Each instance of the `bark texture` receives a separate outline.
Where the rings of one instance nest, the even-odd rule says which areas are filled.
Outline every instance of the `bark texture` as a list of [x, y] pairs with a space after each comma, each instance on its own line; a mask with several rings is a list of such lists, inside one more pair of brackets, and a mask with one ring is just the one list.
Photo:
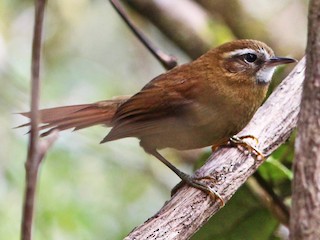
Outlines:
[[303, 90], [303, 94], [298, 125], [298, 135], [296, 140], [295, 149], [293, 192], [291, 215], [291, 224], [290, 222], [291, 232], [290, 237], [294, 240], [298, 239], [311, 240], [320, 239], [320, 147], [320, 0], [314, 0], [310, 2], [309, 16], [308, 35], [306, 70], [306, 76]]
[[[253, 135], [259, 139], [259, 143], [257, 147], [267, 156], [269, 155], [284, 142], [288, 139], [292, 131], [296, 127], [301, 97], [305, 62], [303, 58], [292, 72], [279, 86], [257, 112], [245, 129], [238, 134], [239, 136], [248, 135]], [[221, 208], [221, 202], [212, 200], [207, 194], [191, 187], [184, 186], [153, 216], [142, 225], [133, 230], [125, 239], [188, 239], [213, 215]], [[216, 179], [216, 183], [208, 182], [223, 198], [226, 203], [237, 190], [255, 171], [263, 162], [255, 157], [244, 153], [236, 148], [222, 148], [212, 154], [205, 165], [196, 172], [196, 176], [211, 176]]]

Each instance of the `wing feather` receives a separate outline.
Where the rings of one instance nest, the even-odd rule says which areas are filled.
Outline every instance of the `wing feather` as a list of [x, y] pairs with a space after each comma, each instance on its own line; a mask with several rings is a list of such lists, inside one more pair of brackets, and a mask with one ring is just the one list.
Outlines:
[[174, 79], [168, 79], [162, 75], [161, 75], [153, 80], [148, 84], [138, 93], [132, 97], [118, 108], [113, 120], [113, 127], [107, 136], [103, 140], [102, 142], [110, 141], [126, 137], [140, 137], [144, 135], [149, 135], [156, 134], [170, 127], [172, 128], [181, 124], [181, 121], [185, 115], [192, 107], [196, 101], [194, 92], [199, 91], [195, 89], [199, 87], [199, 83], [193, 79], [189, 79], [183, 75], [187, 73], [184, 71], [180, 71], [180, 74], [174, 75]]

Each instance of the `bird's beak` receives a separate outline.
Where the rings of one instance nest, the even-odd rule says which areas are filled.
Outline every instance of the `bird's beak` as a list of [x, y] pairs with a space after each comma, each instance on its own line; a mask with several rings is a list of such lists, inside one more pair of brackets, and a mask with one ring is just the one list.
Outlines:
[[283, 64], [287, 64], [295, 62], [297, 62], [297, 60], [292, 58], [278, 57], [273, 57], [271, 58], [267, 61], [266, 61], [265, 65], [268, 66], [277, 66]]

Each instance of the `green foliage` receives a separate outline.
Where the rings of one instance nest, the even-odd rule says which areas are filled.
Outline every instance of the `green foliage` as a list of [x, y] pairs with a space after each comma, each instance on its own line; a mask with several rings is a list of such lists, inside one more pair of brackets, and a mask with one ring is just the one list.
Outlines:
[[236, 193], [224, 208], [219, 211], [216, 215], [211, 218], [207, 224], [203, 227], [193, 236], [193, 240], [211, 239], [228, 240], [266, 240], [277, 239], [274, 234], [278, 224], [277, 220], [272, 215], [259, 201], [244, 184]]
[[292, 164], [294, 153], [294, 145], [295, 133], [289, 140], [289, 141], [276, 150], [258, 170], [261, 175], [270, 185], [280, 198], [285, 200], [286, 198], [291, 196], [291, 182], [293, 178], [293, 174], [291, 168], [292, 168]]

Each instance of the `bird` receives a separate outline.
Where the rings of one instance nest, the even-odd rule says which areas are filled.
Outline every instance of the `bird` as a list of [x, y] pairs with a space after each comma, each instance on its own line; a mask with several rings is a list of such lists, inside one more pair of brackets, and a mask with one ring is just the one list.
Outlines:
[[[162, 162], [181, 178], [182, 182], [218, 198], [223, 202], [221, 196], [199, 179], [185, 173], [181, 171], [159, 153], [159, 149], [170, 148], [181, 150], [187, 150], [222, 144], [232, 138], [246, 126], [264, 100], [266, 96], [275, 68], [280, 65], [296, 62], [295, 59], [275, 56], [274, 51], [266, 44], [257, 40], [245, 39], [228, 42], [210, 50], [192, 62], [178, 66], [154, 78], [138, 92], [131, 96], [124, 96], [88, 104], [65, 106], [40, 110], [40, 130], [48, 130], [41, 135], [45, 136], [54, 130], [61, 130], [72, 129], [77, 130], [100, 124], [111, 127], [110, 131], [100, 143], [104, 143], [128, 137], [134, 137], [140, 139], [140, 145], [144, 150]], [[30, 112], [20, 113], [30, 119]], [[21, 126], [31, 125], [28, 123]]]

